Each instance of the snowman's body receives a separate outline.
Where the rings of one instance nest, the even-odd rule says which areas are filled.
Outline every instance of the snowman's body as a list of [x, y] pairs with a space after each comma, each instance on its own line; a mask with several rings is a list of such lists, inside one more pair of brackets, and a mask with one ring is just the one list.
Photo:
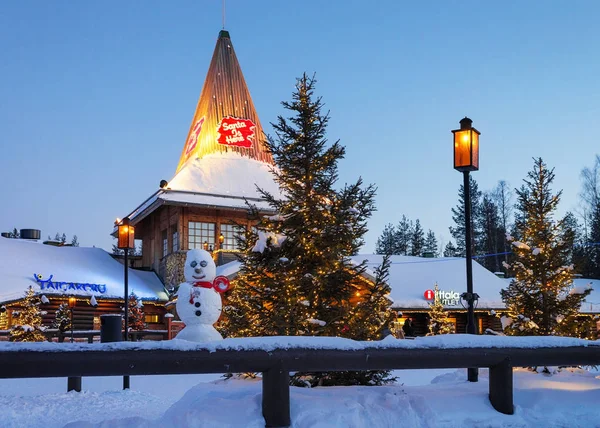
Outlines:
[[212, 286], [216, 276], [216, 266], [210, 254], [203, 250], [196, 249], [188, 251], [184, 269], [185, 282], [180, 284], [177, 294], [176, 310], [180, 318], [185, 324], [185, 328], [177, 334], [177, 339], [199, 342], [222, 340], [222, 337], [213, 326], [219, 319], [222, 309], [222, 303], [220, 293]]

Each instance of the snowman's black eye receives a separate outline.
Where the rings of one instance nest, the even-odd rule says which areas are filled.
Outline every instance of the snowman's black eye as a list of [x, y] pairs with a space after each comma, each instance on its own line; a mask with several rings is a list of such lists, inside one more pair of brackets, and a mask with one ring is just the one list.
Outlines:
[[202, 267], [206, 267], [207, 266], [207, 262], [203, 260], [203, 261], [200, 262], [200, 266]]
[[195, 268], [197, 265], [198, 264], [197, 261], [192, 261], [190, 265], [192, 268]]

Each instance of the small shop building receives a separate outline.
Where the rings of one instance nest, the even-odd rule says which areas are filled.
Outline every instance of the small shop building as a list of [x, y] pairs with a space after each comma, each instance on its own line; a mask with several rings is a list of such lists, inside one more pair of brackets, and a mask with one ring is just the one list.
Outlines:
[[[56, 312], [60, 304], [67, 303], [70, 297], [74, 297], [76, 301], [73, 311], [73, 324], [75, 330], [98, 330], [100, 326], [100, 314], [122, 314], [124, 295], [124, 266], [103, 249], [93, 248], [47, 245], [35, 240], [17, 239], [0, 237], [0, 304], [4, 308], [0, 315], [0, 330], [9, 329], [13, 324], [13, 312], [20, 310], [27, 289], [31, 286], [36, 294], [44, 297], [40, 309], [45, 312], [43, 316], [43, 325], [49, 327], [54, 322]], [[144, 306], [145, 319], [148, 329], [164, 329], [165, 304], [168, 300], [168, 294], [159, 278], [154, 272], [129, 269], [129, 291], [137, 296]]]

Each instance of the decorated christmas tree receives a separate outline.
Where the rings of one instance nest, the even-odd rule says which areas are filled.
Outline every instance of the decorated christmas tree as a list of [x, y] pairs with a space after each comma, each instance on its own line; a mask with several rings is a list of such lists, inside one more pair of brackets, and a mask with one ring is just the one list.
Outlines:
[[429, 318], [429, 332], [427, 336], [446, 334], [450, 334], [455, 332], [454, 323], [448, 318], [448, 314], [445, 310], [438, 293], [439, 290], [437, 282], [434, 287], [435, 296], [434, 303], [429, 304], [430, 309]]
[[[268, 146], [272, 153], [277, 167], [273, 172], [281, 194], [276, 196], [260, 189], [262, 195], [276, 214], [261, 218], [256, 231], [249, 231], [240, 242], [242, 249], [240, 274], [224, 308], [225, 316], [222, 329], [226, 336], [264, 336], [283, 335], [336, 336], [365, 340], [379, 339], [381, 328], [388, 316], [390, 302], [385, 296], [390, 292], [386, 285], [363, 276], [367, 265], [352, 263], [349, 257], [357, 253], [367, 229], [366, 222], [373, 210], [375, 189], [371, 186], [364, 187], [361, 179], [338, 190], [334, 187], [338, 179], [337, 162], [344, 157], [345, 149], [336, 142], [328, 146], [325, 134], [329, 118], [328, 114], [323, 114], [321, 98], [314, 96], [315, 79], [304, 76], [298, 80], [292, 101], [281, 103], [292, 114], [288, 119], [280, 116], [273, 126], [277, 139], [269, 138]], [[327, 374], [311, 377], [310, 384], [322, 383]]]
[[573, 266], [567, 264], [569, 256], [572, 229], [563, 227], [564, 219], [556, 221], [554, 218], [562, 191], [553, 195], [550, 186], [554, 179], [554, 169], [549, 170], [541, 158], [537, 158], [523, 186], [517, 192], [517, 209], [515, 224], [520, 240], [516, 241], [510, 234], [507, 238], [512, 245], [515, 256], [514, 262], [506, 267], [515, 274], [515, 278], [506, 289], [501, 291], [501, 296], [508, 310], [508, 315], [503, 317], [504, 333], [511, 335], [566, 335], [570, 336], [585, 335], [580, 328], [579, 311], [582, 301], [591, 291], [591, 287], [573, 287]]
[[55, 314], [55, 319], [52, 325], [53, 328], [57, 328], [62, 332], [64, 332], [71, 329], [71, 311], [67, 303], [63, 303], [59, 305], [59, 306]]
[[41, 302], [39, 296], [36, 295], [32, 287], [29, 286], [22, 304], [22, 309], [18, 311], [13, 311], [13, 315], [14, 323], [10, 331], [9, 341], [26, 342], [37, 342], [46, 340], [43, 332], [45, 328], [42, 325], [42, 316], [46, 313], [39, 308]]
[[134, 293], [130, 293], [128, 301], [128, 326], [129, 330], [140, 331], [146, 329], [145, 316], [143, 309], [143, 304]]

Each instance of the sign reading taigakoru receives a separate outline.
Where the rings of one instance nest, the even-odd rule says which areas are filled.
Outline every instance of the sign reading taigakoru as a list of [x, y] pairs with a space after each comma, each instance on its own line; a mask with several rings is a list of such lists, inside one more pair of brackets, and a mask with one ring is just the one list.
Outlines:
[[106, 285], [104, 284], [79, 283], [73, 282], [64, 282], [52, 281], [53, 275], [51, 275], [46, 279], [44, 280], [42, 275], [34, 274], [34, 278], [40, 285], [40, 290], [72, 291], [81, 291], [86, 292], [91, 294], [93, 292], [102, 294], [106, 293]]

